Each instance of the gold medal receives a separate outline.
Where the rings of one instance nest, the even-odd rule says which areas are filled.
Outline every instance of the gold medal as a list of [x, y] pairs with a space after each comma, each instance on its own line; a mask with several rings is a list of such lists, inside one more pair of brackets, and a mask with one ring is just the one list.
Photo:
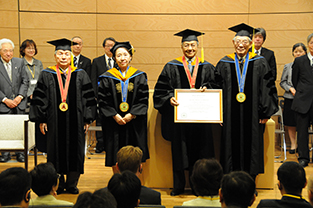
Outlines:
[[241, 103], [245, 101], [246, 99], [246, 95], [242, 92], [241, 92], [237, 94], [236, 97], [237, 101]]
[[68, 110], [68, 104], [66, 102], [62, 102], [59, 106], [59, 109], [64, 112]]
[[129, 104], [126, 102], [122, 102], [119, 107], [121, 108], [119, 109], [123, 112], [127, 112], [129, 108]]

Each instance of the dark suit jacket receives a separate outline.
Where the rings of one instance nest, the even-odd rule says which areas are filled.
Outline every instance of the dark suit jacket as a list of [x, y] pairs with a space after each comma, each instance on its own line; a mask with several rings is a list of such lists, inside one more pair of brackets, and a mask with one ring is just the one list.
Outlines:
[[161, 205], [161, 196], [159, 192], [147, 187], [143, 186], [141, 188], [140, 198], [139, 196], [140, 202], [140, 204], [159, 205]]
[[93, 59], [91, 71], [91, 81], [95, 92], [96, 98], [98, 94], [98, 80], [99, 76], [108, 70], [109, 68], [107, 64], [105, 59], [105, 55], [101, 55], [103, 56], [98, 57], [94, 59]]
[[19, 110], [25, 110], [27, 102], [27, 92], [29, 84], [29, 81], [28, 76], [24, 68], [24, 63], [22, 59], [18, 58], [12, 58], [11, 60], [12, 66], [11, 64], [12, 74], [12, 82], [9, 77], [6, 69], [0, 58], [0, 112], [3, 113], [8, 113], [11, 109], [3, 103], [2, 100], [6, 97], [13, 100], [16, 96], [21, 95], [24, 97], [24, 98], [18, 106]]
[[87, 73], [89, 76], [90, 77], [91, 77], [90, 72], [91, 74], [91, 61], [90, 59], [86, 57], [81, 54], [80, 53], [79, 61], [77, 65], [77, 68], [80, 69], [84, 69]]
[[311, 67], [310, 62], [310, 61], [307, 55], [305, 55], [295, 59], [294, 63], [292, 66], [292, 82], [296, 91], [296, 92], [292, 106], [292, 110], [293, 110], [302, 114], [306, 114], [309, 110], [313, 101], [313, 67]]
[[275, 56], [273, 51], [263, 47], [262, 46], [261, 53], [260, 55], [264, 57], [267, 61], [270, 67], [274, 78], [276, 78], [273, 80], [276, 80], [277, 74], [277, 69]]
[[309, 202], [308, 202], [304, 199], [297, 199], [292, 197], [284, 196], [283, 196], [281, 200], [272, 200], [268, 199], [264, 200], [261, 200], [257, 207], [258, 208], [312, 208], [312, 207]]

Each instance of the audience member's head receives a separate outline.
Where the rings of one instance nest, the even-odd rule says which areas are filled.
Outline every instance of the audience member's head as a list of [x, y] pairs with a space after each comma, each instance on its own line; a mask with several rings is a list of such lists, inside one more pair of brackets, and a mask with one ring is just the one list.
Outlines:
[[284, 194], [294, 194], [301, 195], [302, 191], [302, 190], [306, 185], [306, 174], [304, 169], [299, 163], [289, 161], [291, 162], [286, 162], [282, 164], [279, 168], [277, 172], [278, 180], [279, 180], [278, 184], [279, 188], [283, 195]]
[[247, 173], [242, 171], [235, 171], [224, 175], [221, 182], [221, 186], [219, 194], [220, 194], [220, 199], [222, 206], [222, 207], [237, 206], [243, 207], [247, 207], [252, 205], [255, 199], [255, 183], [251, 176]]
[[193, 187], [194, 190], [197, 196], [211, 196], [218, 195], [218, 192], [220, 187], [220, 183], [223, 176], [223, 171], [221, 166], [219, 162], [215, 159], [199, 159], [194, 165], [193, 171], [191, 176], [191, 180]]
[[108, 183], [108, 190], [112, 193], [116, 200], [117, 204], [117, 208], [133, 208], [139, 205], [139, 199], [141, 188], [141, 183], [139, 179], [134, 173], [127, 170], [119, 174], [114, 174]]
[[133, 147], [135, 146], [127, 145], [129, 146], [125, 146], [120, 149], [117, 154], [117, 167], [120, 172], [122, 172], [126, 170], [128, 170], [136, 174], [139, 172], [141, 172], [142, 168], [141, 162], [143, 154], [142, 150], [138, 147]]
[[311, 175], [310, 176], [308, 180], [308, 188], [307, 186], [308, 190], [308, 195], [309, 201], [311, 204], [312, 206], [313, 204], [313, 174]]
[[108, 190], [104, 189], [98, 189], [100, 190], [96, 190], [93, 194], [90, 192], [85, 192], [79, 195], [75, 204], [73, 207], [74, 208], [115, 208], [118, 206], [114, 197]]
[[59, 175], [56, 171], [52, 163], [42, 163], [38, 165], [30, 172], [32, 179], [32, 186], [31, 184], [32, 189], [38, 196], [42, 196], [50, 194], [53, 195], [55, 194], [58, 188], [59, 179]]
[[5, 206], [15, 206], [28, 207], [29, 202], [31, 190], [30, 191], [31, 185], [31, 177], [30, 175], [25, 169], [17, 167], [13, 167], [15, 168], [10, 168], [1, 172], [0, 177], [0, 203], [2, 207]]

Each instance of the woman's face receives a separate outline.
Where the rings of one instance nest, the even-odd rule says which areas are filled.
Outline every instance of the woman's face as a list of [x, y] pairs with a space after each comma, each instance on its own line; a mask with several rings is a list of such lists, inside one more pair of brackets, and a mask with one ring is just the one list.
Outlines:
[[303, 46], [300, 46], [296, 48], [295, 49], [293, 52], [293, 56], [296, 58], [306, 54], [302, 47]]
[[32, 57], [35, 55], [35, 48], [33, 44], [28, 45], [25, 49], [25, 56]]
[[116, 62], [121, 70], [126, 70], [131, 60], [131, 56], [129, 52], [124, 48], [121, 47], [116, 50], [115, 55]]

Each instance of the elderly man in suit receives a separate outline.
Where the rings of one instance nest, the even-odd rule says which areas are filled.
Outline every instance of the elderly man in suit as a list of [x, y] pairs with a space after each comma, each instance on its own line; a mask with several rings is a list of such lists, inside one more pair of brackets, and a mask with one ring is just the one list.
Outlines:
[[88, 58], [82, 55], [81, 53], [83, 46], [83, 42], [82, 38], [78, 36], [74, 36], [71, 40], [74, 42], [78, 43], [77, 44], [72, 46], [72, 52], [74, 56], [73, 58], [74, 66], [80, 69], [84, 69], [90, 77], [91, 67], [91, 60]]
[[307, 54], [300, 57], [296, 58], [292, 67], [292, 82], [296, 91], [294, 99], [292, 106], [292, 110], [296, 111], [296, 125], [297, 133], [298, 151], [299, 155], [298, 160], [300, 164], [304, 167], [308, 166], [309, 159], [308, 136], [308, 128], [310, 124], [313, 120], [313, 65], [313, 33], [308, 36], [307, 41], [309, 50]]
[[254, 52], [258, 55], [260, 55], [264, 57], [267, 61], [271, 69], [274, 79], [275, 81], [276, 79], [277, 73], [277, 69], [275, 56], [273, 51], [262, 46], [266, 39], [266, 32], [264, 28], [256, 28], [256, 32], [257, 31], [254, 36], [255, 51]]
[[[96, 98], [98, 94], [98, 80], [99, 76], [108, 70], [114, 67], [115, 63], [113, 57], [113, 55], [110, 50], [115, 44], [116, 40], [111, 37], [107, 37], [103, 42], [103, 46], [105, 54], [101, 56], [94, 59], [93, 60], [91, 72], [91, 81], [95, 92]], [[104, 140], [103, 135], [105, 135], [101, 132], [97, 131], [96, 134], [97, 143], [96, 146], [96, 153], [100, 153], [104, 151]], [[99, 115], [97, 115], [96, 122], [96, 126], [101, 126], [101, 120]]]
[[[5, 38], [0, 40], [0, 56], [1, 54], [0, 63], [0, 101], [1, 99], [0, 108], [0, 114], [24, 114], [27, 102], [27, 92], [29, 84], [28, 76], [24, 68], [24, 63], [22, 59], [18, 58], [13, 58], [14, 43], [10, 40]], [[2, 156], [0, 158], [0, 162], [5, 162], [10, 161], [11, 157], [9, 152], [2, 152]], [[16, 153], [17, 157], [17, 161], [24, 162], [24, 157], [23, 153]]]

